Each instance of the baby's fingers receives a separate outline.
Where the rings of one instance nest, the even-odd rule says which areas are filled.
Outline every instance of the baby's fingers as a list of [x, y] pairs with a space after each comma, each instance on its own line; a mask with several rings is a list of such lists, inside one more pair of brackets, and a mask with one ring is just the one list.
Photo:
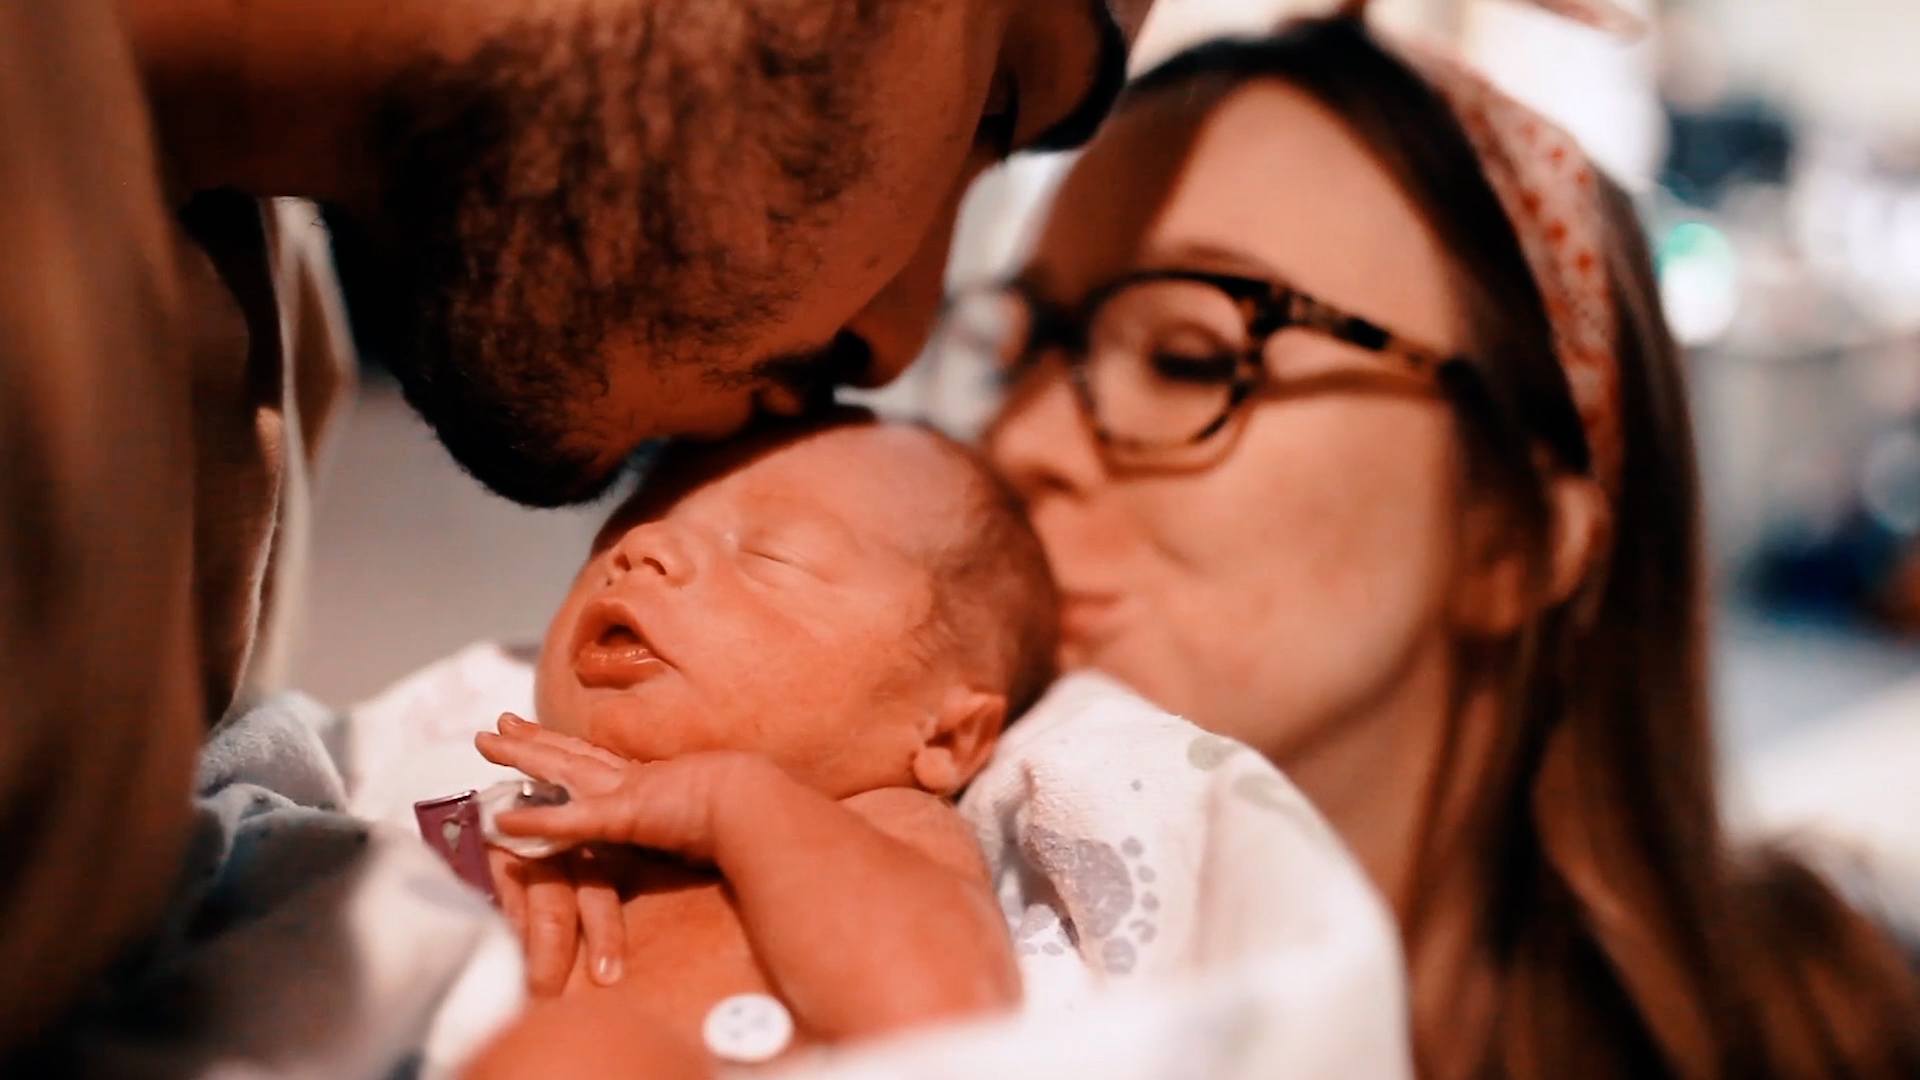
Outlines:
[[625, 766], [626, 761], [614, 753], [583, 739], [559, 733], [522, 718], [511, 712], [503, 712], [498, 719], [497, 727], [500, 734], [510, 739], [529, 741], [549, 746], [592, 759], [617, 770]]
[[488, 761], [516, 769], [529, 776], [565, 787], [573, 794], [604, 792], [618, 783], [619, 772], [597, 760], [539, 740], [509, 738], [481, 731], [475, 735], [475, 747]]
[[495, 820], [496, 827], [506, 835], [547, 838], [575, 843], [593, 842], [638, 843], [628, 836], [637, 831], [613, 801], [605, 797], [573, 799], [564, 805], [507, 810], [500, 813]]
[[525, 862], [518, 857], [500, 848], [489, 846], [485, 849], [497, 899], [502, 911], [523, 943], [526, 938], [526, 899]]
[[572, 858], [576, 895], [590, 976], [595, 983], [605, 986], [616, 984], [623, 974], [625, 943], [624, 921], [619, 896], [602, 871], [595, 853], [588, 850], [574, 853]]
[[690, 801], [669, 799], [650, 785], [627, 783], [613, 793], [576, 799], [564, 805], [504, 811], [495, 821], [499, 829], [508, 835], [545, 837], [576, 843], [600, 842], [631, 845], [672, 852], [691, 858], [706, 858], [712, 847], [704, 809]]
[[554, 860], [541, 860], [527, 864], [525, 949], [529, 990], [536, 996], [555, 996], [563, 990], [576, 958], [579, 933], [579, 911], [575, 898], [575, 886]]

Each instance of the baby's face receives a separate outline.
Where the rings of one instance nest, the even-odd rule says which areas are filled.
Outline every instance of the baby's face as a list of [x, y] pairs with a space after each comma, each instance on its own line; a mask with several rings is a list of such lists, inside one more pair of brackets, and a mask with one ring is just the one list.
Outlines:
[[764, 441], [706, 452], [656, 478], [608, 524], [549, 629], [538, 668], [536, 694], [540, 722], [639, 761], [709, 750], [749, 750], [766, 754], [801, 779], [836, 797], [911, 782], [910, 763], [948, 676], [920, 641], [933, 602], [932, 558], [967, 520], [967, 467], [918, 429], [868, 425], [832, 428], [770, 445]]

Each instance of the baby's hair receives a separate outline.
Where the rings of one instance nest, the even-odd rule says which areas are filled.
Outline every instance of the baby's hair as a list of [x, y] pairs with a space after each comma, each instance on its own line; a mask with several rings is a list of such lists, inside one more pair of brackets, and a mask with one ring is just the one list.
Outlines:
[[1054, 677], [1059, 615], [1058, 593], [1042, 546], [1016, 493], [974, 450], [928, 427], [942, 446], [966, 464], [973, 478], [967, 511], [969, 518], [959, 540], [935, 557], [933, 602], [926, 627], [938, 649], [957, 656], [963, 671], [980, 674], [1005, 693], [1007, 720], [1015, 719], [1035, 703]]

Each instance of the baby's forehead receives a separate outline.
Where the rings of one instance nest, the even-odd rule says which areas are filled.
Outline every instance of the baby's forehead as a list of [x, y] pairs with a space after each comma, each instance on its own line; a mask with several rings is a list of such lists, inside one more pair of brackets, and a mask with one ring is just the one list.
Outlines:
[[602, 532], [600, 544], [642, 522], [670, 516], [680, 509], [722, 508], [737, 513], [776, 517], [786, 513], [829, 515], [867, 540], [912, 552], [943, 550], [969, 527], [967, 508], [978, 481], [977, 467], [964, 452], [929, 430], [906, 425], [865, 422], [840, 424], [796, 433], [761, 434], [721, 445], [677, 448], [667, 453], [639, 491], [613, 515]]

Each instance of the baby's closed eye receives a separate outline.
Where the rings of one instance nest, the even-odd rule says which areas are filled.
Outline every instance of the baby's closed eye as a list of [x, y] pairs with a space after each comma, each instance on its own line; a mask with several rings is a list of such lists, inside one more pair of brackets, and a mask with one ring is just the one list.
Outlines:
[[803, 519], [763, 525], [744, 531], [738, 542], [738, 549], [745, 563], [769, 574], [791, 574], [796, 572], [817, 579], [826, 579], [852, 555], [847, 545], [831, 531]]
[[805, 564], [803, 560], [789, 553], [780, 550], [759, 548], [746, 551], [748, 556], [781, 566], [797, 569], [805, 569]]
[[784, 584], [803, 579], [816, 579], [820, 576], [815, 563], [804, 554], [785, 547], [763, 542], [752, 542], [741, 546], [740, 553], [743, 568], [754, 577], [771, 584]]

